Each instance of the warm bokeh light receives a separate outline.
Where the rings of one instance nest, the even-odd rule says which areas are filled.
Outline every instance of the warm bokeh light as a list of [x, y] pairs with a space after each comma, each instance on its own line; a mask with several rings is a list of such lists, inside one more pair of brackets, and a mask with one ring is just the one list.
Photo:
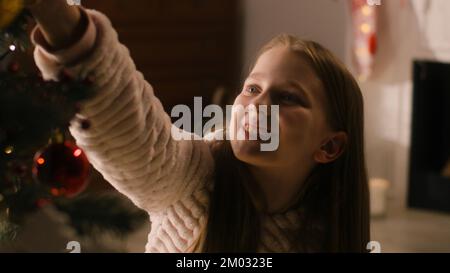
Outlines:
[[74, 156], [75, 157], [79, 157], [82, 153], [81, 149], [76, 149], [73, 154]]
[[370, 32], [371, 30], [371, 26], [369, 24], [365, 23], [363, 24], [362, 24], [360, 28], [362, 32], [366, 34]]
[[10, 154], [12, 153], [14, 149], [13, 148], [12, 146], [9, 146], [5, 148], [4, 152], [9, 155]]
[[372, 9], [368, 6], [364, 6], [361, 10], [363, 15], [366, 16], [370, 16], [372, 12]]
[[60, 195], [60, 191], [57, 189], [55, 188], [53, 188], [50, 190], [52, 195], [55, 196], [59, 196]]

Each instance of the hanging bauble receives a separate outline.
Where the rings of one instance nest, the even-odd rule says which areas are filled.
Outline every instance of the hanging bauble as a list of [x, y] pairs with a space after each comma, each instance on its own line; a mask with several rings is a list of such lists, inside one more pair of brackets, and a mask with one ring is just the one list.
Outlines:
[[90, 166], [86, 156], [83, 151], [74, 144], [68, 141], [58, 143], [52, 143], [41, 151], [36, 154], [34, 159], [33, 174], [38, 181], [47, 185], [50, 187], [50, 191], [53, 196], [59, 196], [72, 197], [82, 192], [86, 187], [88, 183], [88, 177]]

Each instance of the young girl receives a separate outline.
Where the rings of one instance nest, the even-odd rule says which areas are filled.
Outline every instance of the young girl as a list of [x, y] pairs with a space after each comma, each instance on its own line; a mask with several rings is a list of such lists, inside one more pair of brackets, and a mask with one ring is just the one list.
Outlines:
[[[99, 12], [66, 5], [65, 0], [41, 0], [29, 7], [39, 24], [31, 36], [35, 44], [35, 59], [45, 78], [57, 80], [62, 69], [80, 78], [91, 77], [96, 95], [82, 105], [78, 118], [91, 120], [92, 127], [84, 131], [73, 121], [70, 131], [91, 162], [116, 189], [130, 198], [135, 204], [150, 213], [151, 229], [146, 247], [148, 252], [364, 252], [369, 239], [368, 191], [363, 142], [363, 101], [358, 85], [350, 73], [330, 52], [314, 42], [301, 40], [288, 35], [280, 35], [263, 47], [255, 64], [235, 101], [235, 105], [279, 105], [279, 147], [276, 151], [262, 152], [258, 140], [228, 140], [218, 141], [174, 140], [171, 136], [172, 125], [159, 100], [155, 97], [152, 87], [136, 69], [125, 46], [119, 43], [117, 35], [108, 19]], [[239, 123], [235, 116], [231, 122]]]

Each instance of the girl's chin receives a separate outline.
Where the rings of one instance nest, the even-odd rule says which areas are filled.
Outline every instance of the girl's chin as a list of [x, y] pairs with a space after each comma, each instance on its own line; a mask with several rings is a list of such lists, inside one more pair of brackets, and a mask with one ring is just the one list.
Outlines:
[[231, 144], [234, 150], [242, 152], [260, 152], [261, 150], [261, 141], [259, 140], [231, 140]]
[[253, 164], [258, 165], [268, 160], [269, 155], [274, 153], [270, 152], [265, 152], [261, 151], [261, 141], [255, 140], [231, 140], [231, 144], [235, 157], [241, 161], [249, 164]]

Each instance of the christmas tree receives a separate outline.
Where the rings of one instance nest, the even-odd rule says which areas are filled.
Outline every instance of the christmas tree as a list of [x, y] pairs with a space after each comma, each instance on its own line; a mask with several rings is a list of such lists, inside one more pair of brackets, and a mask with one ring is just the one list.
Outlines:
[[21, 0], [0, 0], [0, 242], [13, 240], [27, 216], [49, 204], [68, 216], [70, 224], [79, 235], [85, 236], [99, 230], [109, 230], [121, 235], [131, 232], [143, 222], [145, 214], [111, 195], [100, 195], [86, 192], [88, 177], [92, 171], [84, 152], [72, 142], [67, 129], [70, 125], [88, 129], [90, 125], [88, 120], [78, 120], [74, 118], [79, 108], [80, 102], [89, 98], [90, 90], [90, 79], [76, 79], [65, 73], [61, 74], [58, 82], [44, 81], [39, 74], [21, 69], [20, 63], [16, 59], [17, 52], [23, 52], [31, 60], [29, 36], [29, 27], [32, 19], [29, 13], [24, 9]]

